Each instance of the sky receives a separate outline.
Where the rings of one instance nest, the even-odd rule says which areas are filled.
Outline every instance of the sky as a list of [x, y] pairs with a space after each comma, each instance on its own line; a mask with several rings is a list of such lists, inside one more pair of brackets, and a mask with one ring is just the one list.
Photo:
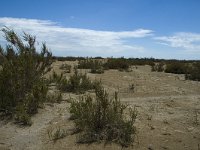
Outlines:
[[[125, 57], [137, 57], [141, 58], [145, 57], [149, 57], [169, 59], [195, 59], [199, 60], [200, 56], [200, 0], [1, 0], [0, 17], [0, 29], [6, 26], [15, 31], [20, 36], [22, 36], [24, 31], [32, 35], [36, 36], [38, 49], [44, 41], [54, 55], [59, 56], [78, 56]], [[6, 42], [1, 31], [0, 34], [0, 45], [5, 46]]]

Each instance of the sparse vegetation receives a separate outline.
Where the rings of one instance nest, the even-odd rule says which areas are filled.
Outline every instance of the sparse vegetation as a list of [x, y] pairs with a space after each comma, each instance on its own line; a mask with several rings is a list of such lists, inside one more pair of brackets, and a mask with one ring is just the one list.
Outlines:
[[129, 85], [129, 91], [130, 89], [133, 93], [135, 89], [135, 84], [133, 83]]
[[64, 70], [64, 73], [71, 73], [71, 65], [66, 64], [62, 64], [59, 68], [62, 70]]
[[49, 84], [51, 83], [55, 83], [60, 84], [60, 83], [64, 78], [64, 77], [63, 73], [59, 74], [57, 74], [54, 70], [53, 73], [50, 75], [48, 80], [47, 80]]
[[87, 59], [85, 60], [83, 60], [79, 61], [78, 68], [81, 69], [91, 69], [91, 73], [95, 73], [99, 74], [104, 73], [103, 63], [99, 60]]
[[59, 75], [54, 72], [53, 73], [50, 77], [49, 81], [50, 83], [53, 82], [57, 84], [58, 89], [64, 92], [70, 92], [74, 93], [79, 94], [85, 93], [86, 91], [94, 89], [97, 84], [99, 84], [98, 81], [96, 81], [92, 82], [87, 76], [88, 75], [84, 74], [78, 73], [78, 71], [75, 67], [74, 72], [75, 73], [68, 78], [70, 79], [68, 79], [61, 74]]
[[57, 92], [48, 93], [47, 96], [48, 102], [56, 103], [60, 103], [63, 99], [62, 98], [62, 93], [59, 91], [55, 91]]
[[151, 67], [152, 67], [152, 71], [161, 72], [163, 72], [165, 70], [164, 65], [166, 65], [162, 62], [158, 63], [154, 63]]
[[62, 61], [71, 61], [84, 60], [87, 58], [83, 57], [78, 57], [68, 56], [64, 57], [58, 56], [53, 56], [53, 58], [52, 56], [53, 60]]
[[121, 71], [128, 71], [128, 70], [130, 66], [130, 64], [127, 59], [123, 58], [109, 58], [107, 62], [104, 64], [104, 68], [107, 69], [117, 69]]
[[36, 50], [35, 44], [36, 38], [28, 34], [24, 33], [23, 40], [17, 35], [14, 31], [7, 28], [3, 28], [2, 30], [8, 43], [5, 49], [0, 46], [0, 54], [2, 57], [2, 69], [0, 69], [0, 111], [7, 115], [15, 118], [19, 122], [23, 124], [30, 124], [30, 115], [37, 113], [38, 108], [46, 99], [47, 92], [48, 88], [44, 79], [43, 75], [48, 72], [51, 68], [52, 59], [51, 58], [51, 54], [48, 50], [45, 44], [42, 45], [42, 50], [39, 54]]
[[56, 128], [51, 128], [47, 130], [48, 135], [50, 140], [53, 140], [55, 142], [59, 139], [63, 138], [67, 136], [67, 131], [63, 129], [62, 129], [59, 127], [54, 127]]
[[199, 125], [200, 124], [198, 118], [198, 110], [194, 110], [194, 122], [192, 122], [196, 125]]
[[97, 97], [93, 98], [89, 95], [81, 97], [78, 101], [75, 100], [71, 102], [70, 112], [71, 114], [71, 119], [74, 120], [77, 131], [80, 131], [78, 141], [76, 142], [83, 143], [88, 143], [100, 141], [104, 140], [107, 142], [115, 142], [125, 147], [131, 145], [134, 140], [134, 136], [136, 133], [136, 129], [134, 125], [137, 114], [137, 110], [129, 108], [129, 115], [125, 115], [125, 113], [127, 106], [121, 103], [116, 92], [114, 99], [110, 99], [107, 93], [102, 86], [97, 86], [95, 92], [96, 96]]

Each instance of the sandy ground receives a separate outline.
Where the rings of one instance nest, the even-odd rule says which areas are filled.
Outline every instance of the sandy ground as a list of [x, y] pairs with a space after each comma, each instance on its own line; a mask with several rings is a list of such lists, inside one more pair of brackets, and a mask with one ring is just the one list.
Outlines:
[[[91, 79], [101, 79], [104, 86], [109, 92], [112, 97], [113, 91], [118, 91], [121, 101], [137, 108], [138, 112], [138, 116], [136, 122], [137, 134], [133, 146], [125, 149], [148, 150], [200, 150], [200, 82], [184, 80], [184, 76], [165, 73], [151, 72], [151, 68], [148, 66], [138, 66], [137, 69], [133, 67], [131, 72], [120, 72], [116, 70], [109, 70], [102, 74], [93, 74], [87, 73]], [[68, 134], [65, 138], [61, 139], [54, 142], [49, 138], [48, 133], [51, 129], [56, 128], [64, 129], [70, 133], [73, 128], [73, 122], [68, 120], [70, 115], [68, 111], [69, 104], [67, 101], [69, 97], [76, 98], [80, 97], [74, 94], [64, 93], [63, 96], [64, 100], [59, 104], [45, 104], [44, 109], [40, 109], [38, 114], [34, 115], [32, 118], [33, 123], [31, 127], [21, 127], [11, 122], [5, 123], [4, 121], [0, 121], [0, 150], [47, 150], [81, 149], [85, 150], [102, 149], [122, 149], [121, 146], [114, 144], [105, 145], [101, 143], [88, 144], [76, 144], [76, 135], [72, 135]], [[64, 62], [55, 62], [52, 68], [57, 72], [61, 72], [58, 67]], [[134, 85], [134, 90], [130, 90], [130, 85]], [[89, 71], [87, 70], [79, 70], [84, 73]], [[74, 65], [77, 62], [67, 62]], [[68, 77], [71, 74], [67, 74]]]

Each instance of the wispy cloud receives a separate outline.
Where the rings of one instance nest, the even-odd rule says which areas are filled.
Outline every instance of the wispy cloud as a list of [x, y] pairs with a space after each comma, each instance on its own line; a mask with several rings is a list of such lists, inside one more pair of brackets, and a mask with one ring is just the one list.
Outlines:
[[[139, 29], [131, 31], [123, 31], [119, 32], [111, 31], [100, 31], [87, 29], [73, 28], [68, 28], [61, 26], [57, 23], [47, 20], [28, 19], [20, 18], [7, 18], [3, 17], [5, 18], [0, 18], [0, 27], [6, 26], [14, 29], [17, 33], [21, 33], [23, 31], [27, 32], [36, 36], [38, 41], [46, 41], [47, 44], [51, 49], [53, 53], [59, 52], [60, 53], [67, 54], [68, 51], [72, 52], [77, 55], [81, 54], [90, 55], [90, 53], [94, 54], [99, 55], [103, 54], [105, 57], [105, 52], [109, 56], [125, 51], [136, 52], [140, 52], [145, 49], [140, 45], [128, 44], [127, 40], [132, 39], [138, 38], [142, 38], [150, 36], [153, 34], [153, 30]], [[2, 41], [2, 35], [0, 38]]]
[[178, 32], [180, 33], [177, 33], [171, 36], [167, 36], [155, 37], [154, 39], [158, 40], [160, 44], [162, 44], [172, 47], [176, 48], [180, 48], [188, 52], [194, 53], [198, 52], [199, 54], [200, 50], [200, 34], [194, 33], [182, 32]]

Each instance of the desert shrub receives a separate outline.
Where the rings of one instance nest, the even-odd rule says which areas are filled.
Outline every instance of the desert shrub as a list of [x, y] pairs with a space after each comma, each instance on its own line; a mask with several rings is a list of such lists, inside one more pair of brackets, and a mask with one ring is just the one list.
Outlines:
[[200, 81], [200, 62], [197, 62], [193, 63], [193, 65], [187, 70], [189, 70], [186, 75], [185, 74], [186, 79]]
[[58, 74], [53, 70], [52, 74], [50, 75], [47, 81], [49, 84], [52, 83], [58, 83], [58, 84], [65, 78], [63, 74], [64, 73]]
[[30, 115], [36, 113], [39, 106], [41, 104], [45, 101], [48, 88], [47, 87], [43, 75], [51, 69], [51, 62], [52, 64], [51, 54], [48, 50], [45, 44], [42, 45], [42, 50], [40, 53], [36, 51], [35, 43], [36, 39], [32, 36], [25, 33], [24, 32], [23, 41], [14, 31], [7, 28], [3, 28], [2, 30], [8, 43], [5, 49], [0, 48], [0, 53], [2, 57], [2, 62], [0, 72], [0, 111], [7, 115], [16, 116], [16, 119], [20, 122], [28, 123]]
[[51, 57], [55, 60], [62, 61], [73, 61], [80, 60], [84, 60], [87, 58], [83, 57], [78, 57], [68, 56], [64, 57], [58, 56], [55, 56]]
[[183, 74], [187, 74], [188, 70], [188, 65], [186, 63], [174, 61], [175, 62], [169, 63], [167, 63], [166, 66], [165, 72], [168, 73]]
[[104, 68], [101, 66], [95, 66], [91, 69], [91, 73], [97, 74], [101, 74], [104, 73]]
[[72, 100], [70, 108], [71, 118], [75, 123], [76, 131], [80, 131], [77, 143], [87, 143], [100, 141], [104, 140], [107, 142], [111, 142], [113, 141], [123, 146], [129, 146], [134, 140], [134, 136], [136, 132], [136, 128], [134, 126], [135, 121], [137, 114], [136, 110], [130, 108], [129, 115], [125, 115], [125, 111], [127, 107], [127, 105], [122, 104], [118, 98], [117, 93], [115, 93], [114, 99], [110, 99], [107, 93], [102, 86], [97, 86], [95, 91], [96, 97], [92, 99], [91, 95], [83, 96], [78, 100]]
[[99, 60], [91, 59], [87, 59], [85, 60], [80, 60], [78, 64], [78, 68], [81, 69], [91, 69], [91, 73], [98, 73], [99, 74], [104, 73], [103, 63]]
[[62, 70], [63, 70], [67, 73], [71, 73], [71, 65], [66, 64], [62, 64], [59, 68]]
[[63, 99], [62, 97], [62, 93], [59, 91], [56, 91], [52, 92], [50, 94], [50, 91], [47, 95], [48, 102], [56, 103], [60, 103]]
[[158, 63], [153, 63], [155, 64], [151, 65], [152, 69], [152, 71], [161, 72], [163, 72], [165, 70], [164, 65], [166, 65], [162, 62]]
[[131, 65], [148, 65], [153, 66], [154, 64], [154, 62], [158, 62], [161, 61], [153, 58], [129, 58], [128, 60]]
[[56, 128], [51, 128], [47, 130], [49, 138], [49, 139], [54, 141], [55, 142], [59, 139], [66, 137], [68, 133], [67, 132], [65, 129], [61, 129], [60, 127], [54, 127]]
[[107, 62], [104, 64], [104, 68], [107, 69], [117, 69], [121, 71], [127, 71], [129, 69], [130, 65], [131, 65], [127, 59], [123, 58], [109, 58]]
[[92, 82], [87, 76], [88, 75], [79, 73], [78, 74], [78, 70], [75, 68], [73, 76], [72, 74], [69, 79], [64, 78], [63, 77], [61, 81], [57, 82], [57, 85], [60, 90], [66, 92], [71, 92], [79, 94], [80, 93], [84, 93], [86, 91], [94, 89], [96, 82]]

